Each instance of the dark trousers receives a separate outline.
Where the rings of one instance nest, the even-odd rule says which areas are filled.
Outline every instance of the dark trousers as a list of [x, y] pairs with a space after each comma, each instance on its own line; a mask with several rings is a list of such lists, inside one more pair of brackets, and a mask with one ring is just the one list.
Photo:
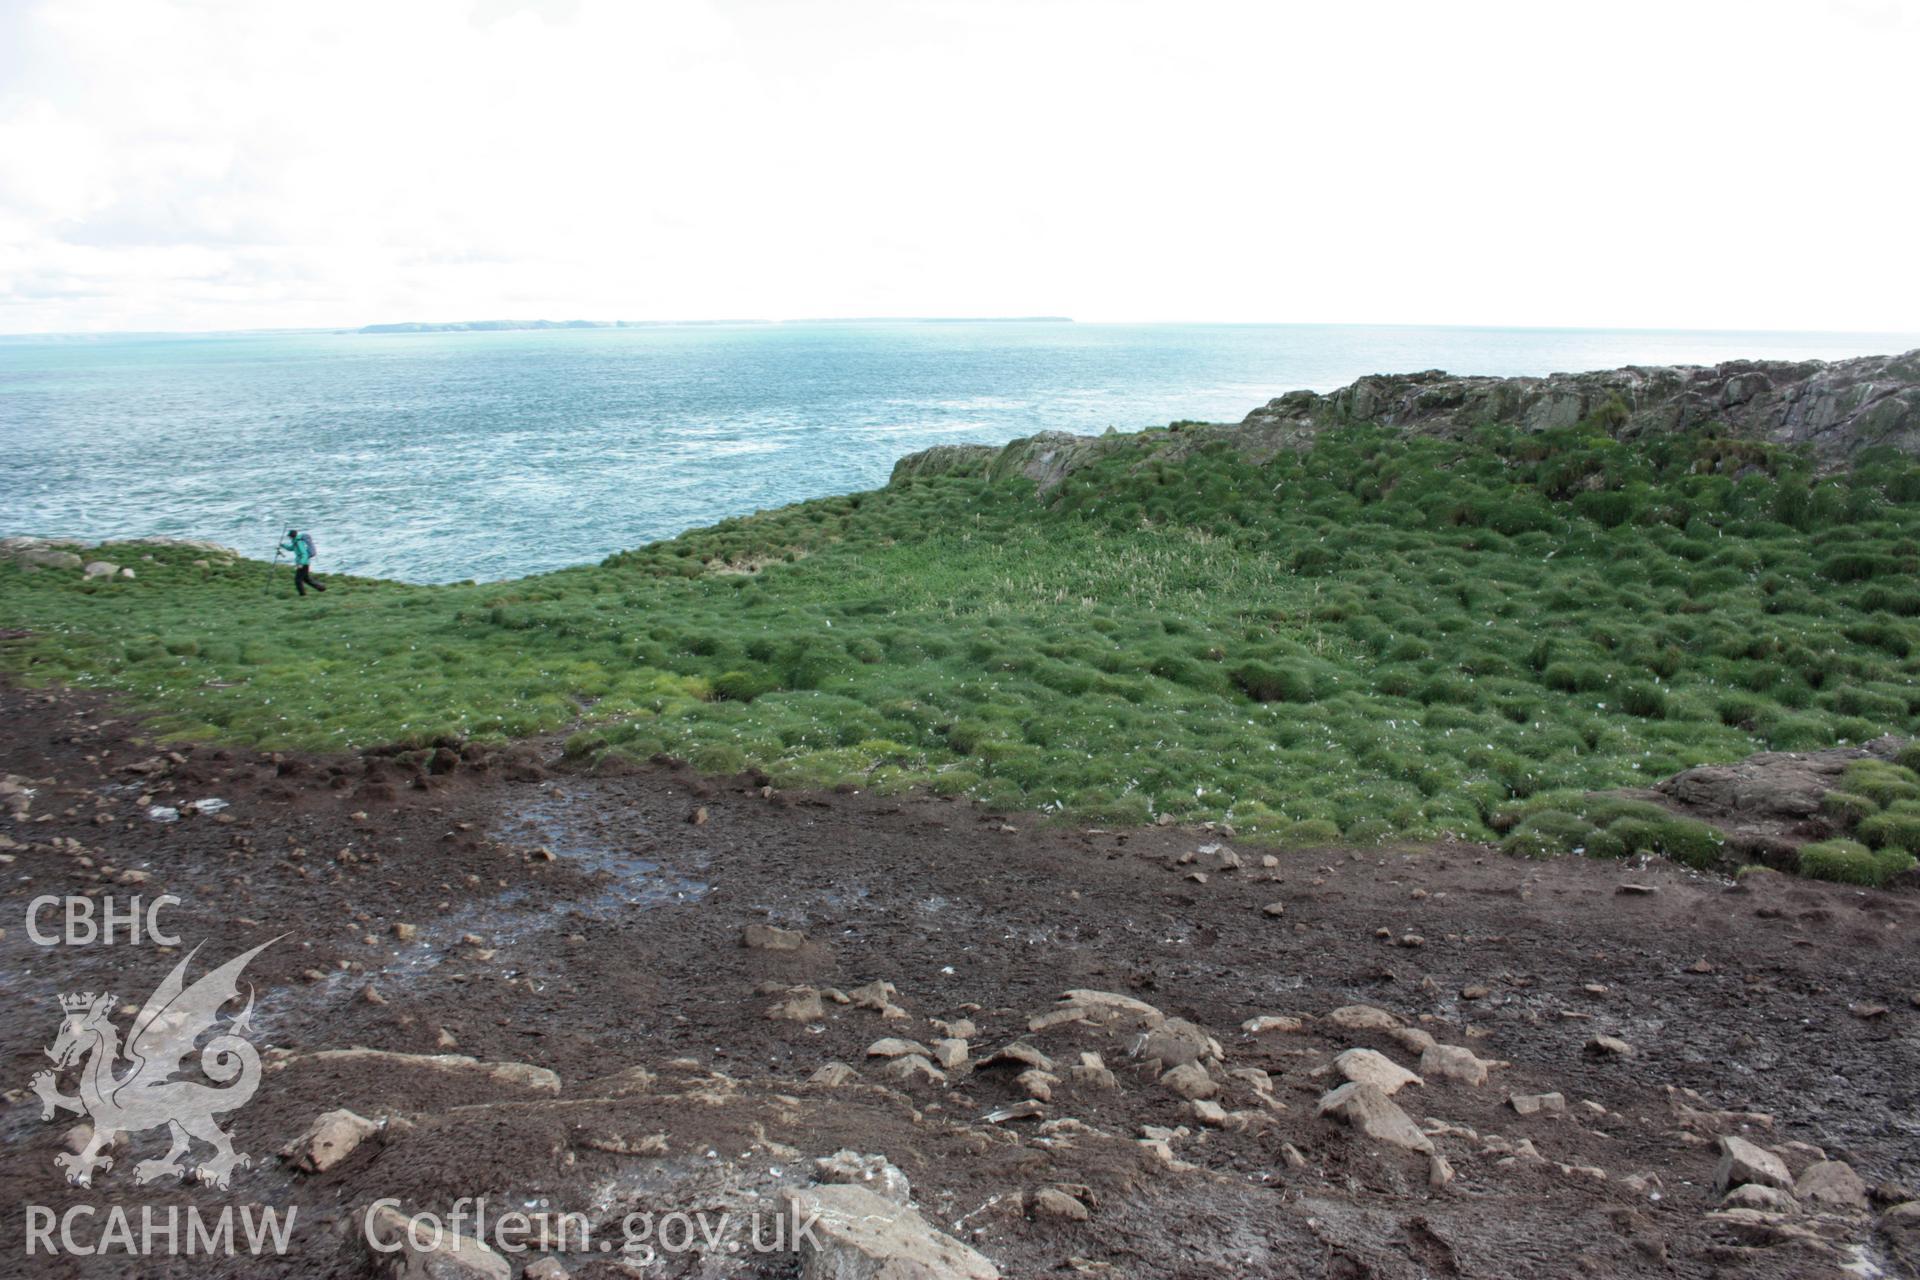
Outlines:
[[295, 570], [294, 580], [298, 593], [303, 596], [306, 592], [307, 587], [312, 587], [316, 591], [323, 592], [327, 589], [310, 575], [310, 565], [298, 565]]

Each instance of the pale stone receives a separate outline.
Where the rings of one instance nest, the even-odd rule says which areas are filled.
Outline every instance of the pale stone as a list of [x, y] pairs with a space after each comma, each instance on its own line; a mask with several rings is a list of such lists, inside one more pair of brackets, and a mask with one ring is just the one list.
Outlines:
[[1001, 1272], [989, 1259], [959, 1241], [933, 1228], [912, 1208], [892, 1202], [859, 1185], [821, 1185], [783, 1192], [801, 1222], [812, 1218], [812, 1230], [799, 1236], [800, 1280], [999, 1280]]
[[1740, 1184], [1753, 1183], [1789, 1191], [1793, 1182], [1785, 1162], [1777, 1155], [1743, 1138], [1729, 1135], [1719, 1139], [1722, 1157], [1714, 1175], [1714, 1189], [1722, 1193]]
[[295, 1167], [308, 1172], [324, 1172], [344, 1160], [367, 1138], [379, 1130], [378, 1124], [344, 1108], [325, 1113], [316, 1118], [306, 1131], [283, 1148], [281, 1154]]
[[1425, 1085], [1421, 1077], [1399, 1065], [1383, 1054], [1369, 1049], [1349, 1049], [1337, 1055], [1332, 1062], [1334, 1066], [1346, 1080], [1372, 1084], [1389, 1096], [1409, 1085]]
[[1335, 1009], [1327, 1015], [1327, 1021], [1344, 1030], [1388, 1032], [1402, 1024], [1401, 1019], [1386, 1011], [1373, 1006], [1352, 1005]]
[[1477, 1087], [1485, 1084], [1488, 1079], [1489, 1064], [1464, 1047], [1433, 1043], [1426, 1048], [1420, 1060], [1419, 1069], [1424, 1076], [1444, 1079]]
[[1360, 1082], [1349, 1082], [1327, 1093], [1319, 1102], [1318, 1113], [1337, 1115], [1357, 1130], [1372, 1138], [1409, 1151], [1432, 1155], [1434, 1150], [1432, 1142], [1414, 1123], [1401, 1108], [1375, 1086]]

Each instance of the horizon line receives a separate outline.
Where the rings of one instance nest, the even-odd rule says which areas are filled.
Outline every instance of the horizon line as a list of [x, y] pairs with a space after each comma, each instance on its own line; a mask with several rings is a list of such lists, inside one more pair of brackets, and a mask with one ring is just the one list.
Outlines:
[[605, 320], [578, 318], [563, 321], [495, 319], [380, 322], [356, 325], [322, 324], [195, 329], [0, 330], [0, 341], [19, 339], [87, 339], [153, 337], [180, 338], [284, 334], [329, 334], [341, 336], [415, 336], [428, 333], [481, 334], [491, 332], [698, 327], [862, 324], [899, 324], [1032, 323], [1116, 326], [1279, 328], [1362, 328], [1643, 334], [1800, 334], [1830, 336], [1920, 337], [1920, 330], [1762, 327], [1734, 328], [1688, 325], [1533, 324], [1519, 323], [1459, 322], [1256, 320], [1171, 320], [1144, 318], [1082, 320], [1071, 315], [883, 315], [645, 320]]

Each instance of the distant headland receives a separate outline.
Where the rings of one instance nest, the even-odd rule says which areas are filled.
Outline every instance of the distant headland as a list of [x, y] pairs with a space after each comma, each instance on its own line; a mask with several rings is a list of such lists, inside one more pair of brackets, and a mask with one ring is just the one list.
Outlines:
[[809, 318], [782, 321], [743, 319], [691, 321], [493, 320], [445, 322], [409, 322], [366, 325], [350, 332], [361, 334], [396, 334], [541, 330], [675, 327], [703, 325], [892, 323], [916, 324], [1011, 323], [1071, 323], [1073, 318], [1061, 316], [962, 317], [873, 316], [869, 317]]

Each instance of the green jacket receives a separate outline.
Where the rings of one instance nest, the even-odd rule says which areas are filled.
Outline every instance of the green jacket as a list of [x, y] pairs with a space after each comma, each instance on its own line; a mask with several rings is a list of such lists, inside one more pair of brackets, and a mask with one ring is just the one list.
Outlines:
[[311, 545], [308, 539], [303, 535], [290, 542], [283, 542], [278, 549], [282, 551], [289, 551], [294, 554], [296, 566], [304, 566], [310, 563], [312, 556]]

